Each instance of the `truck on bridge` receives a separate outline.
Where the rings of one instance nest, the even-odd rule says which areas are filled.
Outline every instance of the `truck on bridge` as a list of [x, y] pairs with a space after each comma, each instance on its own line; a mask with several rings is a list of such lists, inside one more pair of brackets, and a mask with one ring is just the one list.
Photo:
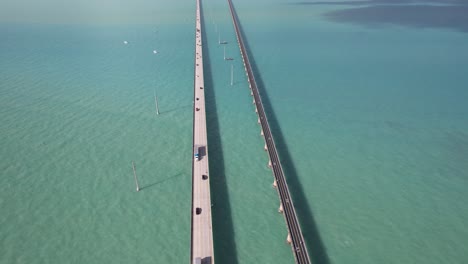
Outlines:
[[199, 145], [195, 145], [194, 148], [194, 159], [195, 161], [199, 161], [200, 159], [200, 147]]

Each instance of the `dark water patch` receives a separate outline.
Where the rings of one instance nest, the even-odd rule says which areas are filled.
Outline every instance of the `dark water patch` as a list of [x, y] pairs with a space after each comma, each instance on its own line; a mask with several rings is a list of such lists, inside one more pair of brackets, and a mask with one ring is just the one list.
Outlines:
[[368, 5], [375, 1], [370, 1], [364, 0], [362, 1], [336, 1], [322, 2], [318, 1], [302, 2], [296, 2], [290, 4], [294, 5]]
[[351, 23], [367, 26], [376, 26], [388, 24], [419, 28], [444, 28], [464, 32], [468, 32], [468, 5], [376, 5], [370, 6], [332, 11], [325, 14], [326, 18], [334, 22]]
[[210, 156], [209, 169], [210, 173], [209, 177], [211, 190], [211, 197], [213, 205], [212, 210], [213, 238], [215, 259], [217, 263], [238, 264], [238, 259], [235, 240], [234, 226], [232, 220], [232, 213], [225, 172], [225, 164], [224, 160], [217, 107], [215, 99], [215, 95], [209, 50], [209, 46], [206, 33], [205, 20], [202, 11], [201, 16], [202, 33], [204, 84], [208, 143]]
[[468, 0], [358, 0], [356, 1], [309, 1], [295, 2], [290, 4], [297, 5], [341, 5], [352, 6], [373, 5], [400, 5], [423, 4], [427, 4], [450, 5], [468, 5]]
[[238, 19], [240, 32], [244, 38], [243, 41], [248, 53], [249, 59], [255, 78], [262, 101], [264, 107], [280, 158], [291, 195], [294, 203], [308, 251], [310, 255], [312, 263], [317, 264], [329, 264], [330, 260], [327, 253], [310, 206], [306, 198], [305, 192], [299, 179], [297, 171], [290, 153], [280, 126], [267, 93], [263, 80], [252, 53], [239, 19]]

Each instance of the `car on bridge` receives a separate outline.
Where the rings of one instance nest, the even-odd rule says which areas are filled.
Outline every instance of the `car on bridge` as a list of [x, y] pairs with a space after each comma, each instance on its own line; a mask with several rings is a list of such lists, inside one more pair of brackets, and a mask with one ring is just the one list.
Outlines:
[[195, 161], [199, 161], [200, 159], [200, 146], [196, 145], [194, 147], [194, 159]]

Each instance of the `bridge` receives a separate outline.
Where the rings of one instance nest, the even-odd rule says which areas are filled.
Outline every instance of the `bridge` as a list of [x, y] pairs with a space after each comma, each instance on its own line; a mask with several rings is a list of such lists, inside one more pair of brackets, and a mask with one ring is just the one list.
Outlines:
[[274, 141], [258, 89], [242, 36], [241, 30], [238, 19], [232, 0], [228, 0], [231, 14], [240, 50], [252, 95], [258, 116], [258, 119], [261, 126], [261, 133], [264, 137], [265, 143], [265, 149], [268, 153], [270, 161], [269, 165], [272, 169], [275, 178], [274, 183], [280, 198], [280, 207], [279, 211], [283, 213], [288, 230], [287, 242], [291, 244], [296, 263], [303, 264], [311, 263], [310, 258], [305, 243], [288, 187]]
[[205, 102], [202, 45], [203, 46], [201, 20], [201, 5], [200, 0], [196, 0], [196, 17], [195, 50], [194, 80], [193, 119], [193, 144], [192, 177], [192, 198], [191, 221], [191, 244], [190, 263], [195, 264], [214, 264], [214, 258], [211, 207], [209, 172], [208, 153]]

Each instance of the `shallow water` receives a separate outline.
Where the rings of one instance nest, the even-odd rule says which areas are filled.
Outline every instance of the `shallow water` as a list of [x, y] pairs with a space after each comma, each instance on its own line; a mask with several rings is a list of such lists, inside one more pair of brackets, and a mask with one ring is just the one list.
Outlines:
[[[0, 154], [0, 209], [0, 223], [1, 263], [106, 263], [110, 262], [183, 263], [189, 259], [190, 233], [191, 148], [194, 20], [196, 5], [164, 3], [161, 8], [155, 3], [139, 4], [123, 11], [120, 24], [115, 10], [86, 21], [76, 18], [73, 25], [64, 20], [51, 24], [1, 23], [0, 34], [7, 37], [0, 43]], [[284, 2], [234, 1], [257, 71], [257, 81], [262, 86], [274, 135], [314, 263], [465, 263], [468, 259], [465, 250], [468, 240], [467, 180], [468, 158], [467, 86], [468, 34], [454, 31], [386, 25], [365, 26], [328, 21], [325, 13], [344, 7], [291, 5]], [[242, 66], [227, 3], [206, 0], [204, 5], [206, 33], [206, 78], [211, 180], [216, 261], [222, 263], [294, 263], [293, 256], [285, 240], [287, 232], [283, 218], [277, 211], [279, 200], [271, 185], [273, 180]], [[213, 21], [223, 40], [229, 41], [225, 53], [235, 61], [225, 62]], [[136, 163], [141, 192], [135, 192], [131, 161]], [[157, 91], [162, 115], [155, 117], [153, 92]], [[157, 16], [139, 16], [143, 9], [154, 10]], [[234, 86], [229, 85], [231, 62], [234, 69]], [[176, 9], [177, 16], [166, 15]]]

